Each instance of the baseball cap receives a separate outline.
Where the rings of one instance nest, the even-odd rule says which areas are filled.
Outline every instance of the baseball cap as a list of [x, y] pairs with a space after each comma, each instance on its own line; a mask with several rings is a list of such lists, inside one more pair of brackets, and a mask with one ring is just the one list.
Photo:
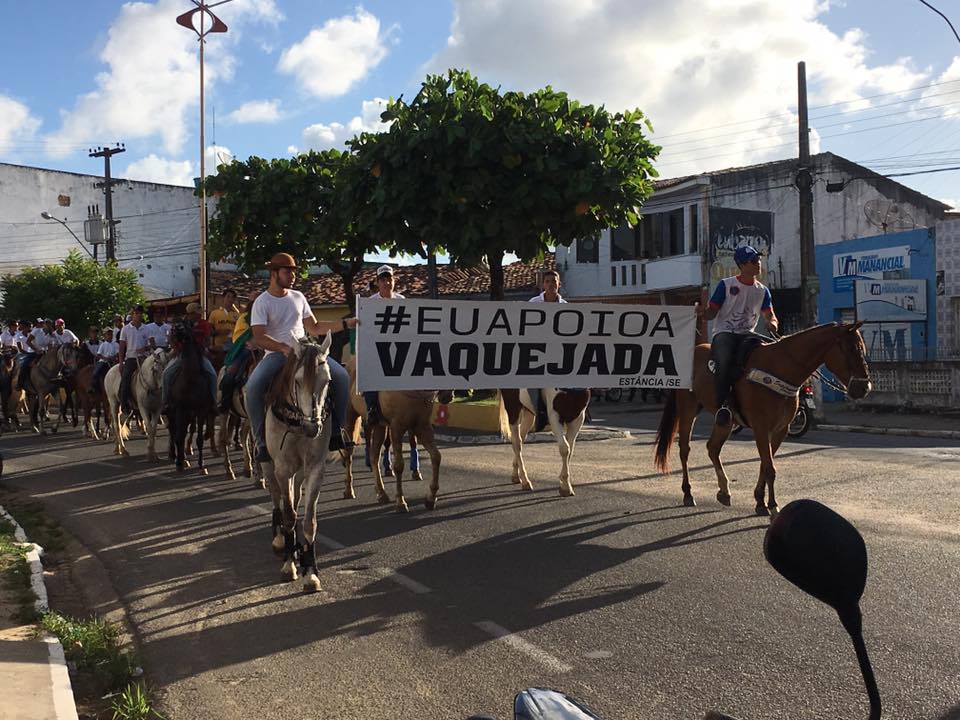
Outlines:
[[387, 274], [388, 275], [393, 276], [394, 272], [394, 268], [389, 265], [381, 265], [377, 270], [377, 277]]
[[750, 246], [742, 246], [737, 248], [734, 254], [734, 259], [737, 264], [740, 265], [751, 262], [756, 259], [762, 256], [763, 253]]
[[60, 318], [57, 318], [55, 322], [56, 325], [65, 325], [65, 323], [64, 319]]
[[186, 310], [187, 313], [201, 312], [201, 307], [200, 303], [196, 302], [192, 302], [187, 305]]
[[296, 269], [297, 265], [295, 260], [290, 254], [283, 252], [275, 253], [267, 264], [267, 268], [270, 270], [278, 270], [282, 268], [289, 268]]

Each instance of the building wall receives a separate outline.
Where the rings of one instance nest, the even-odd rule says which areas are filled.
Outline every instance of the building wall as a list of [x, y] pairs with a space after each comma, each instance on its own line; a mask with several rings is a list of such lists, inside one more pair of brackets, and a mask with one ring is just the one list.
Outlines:
[[[772, 213], [771, 233], [759, 240], [768, 255], [761, 280], [773, 289], [796, 288], [800, 285], [799, 195], [794, 185], [796, 165], [792, 162], [771, 163], [740, 171], [701, 176], [698, 185], [688, 181], [681, 192], [674, 187], [657, 193], [644, 205], [643, 213], [668, 212], [679, 207], [697, 206], [697, 228], [693, 228], [690, 213], [686, 213], [687, 248], [696, 247], [696, 254], [626, 263], [611, 262], [611, 233], [604, 230], [599, 241], [599, 263], [577, 263], [575, 244], [570, 248], [557, 247], [557, 266], [561, 269], [566, 294], [570, 297], [627, 296], [695, 285], [715, 286], [719, 279], [736, 273], [730, 248], [715, 248], [716, 234], [710, 226], [711, 210], [743, 211], [744, 241], [755, 245], [758, 237], [749, 235], [757, 213]], [[864, 209], [869, 203], [899, 206], [899, 223], [909, 219], [919, 227], [930, 227], [943, 215], [924, 205], [921, 197], [894, 181], [881, 178], [851, 180], [858, 167], [828, 153], [815, 156], [814, 213], [814, 233], [817, 246], [882, 234], [882, 229], [869, 220]], [[826, 183], [850, 180], [840, 192], [826, 192]], [[620, 267], [625, 265], [627, 283], [621, 283]], [[612, 284], [612, 267], [617, 267], [617, 285]], [[631, 282], [634, 273], [632, 265], [637, 265], [635, 284]]]
[[[169, 297], [196, 292], [195, 270], [198, 263], [199, 230], [198, 203], [192, 188], [122, 180], [114, 185], [113, 204], [114, 219], [118, 219], [116, 255], [120, 266], [135, 268], [148, 298]], [[102, 177], [5, 164], [0, 164], [0, 273], [17, 273], [24, 267], [59, 263], [71, 249], [81, 249], [79, 244], [61, 224], [40, 218], [44, 211], [60, 219], [66, 219], [69, 228], [83, 241], [88, 205], [99, 205], [101, 214], [105, 213], [104, 194], [95, 185]], [[106, 248], [101, 244], [98, 254], [101, 263], [105, 260]], [[91, 159], [91, 166], [96, 168], [96, 160]]]
[[955, 219], [938, 223], [935, 228], [936, 236], [936, 312], [938, 328], [938, 352], [941, 358], [960, 358], [960, 220]]

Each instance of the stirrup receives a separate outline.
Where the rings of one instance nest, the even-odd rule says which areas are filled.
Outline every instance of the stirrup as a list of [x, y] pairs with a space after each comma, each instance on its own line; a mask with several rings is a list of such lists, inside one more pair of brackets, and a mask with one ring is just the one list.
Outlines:
[[728, 427], [732, 421], [732, 412], [725, 404], [718, 409], [715, 415], [715, 423], [720, 427]]

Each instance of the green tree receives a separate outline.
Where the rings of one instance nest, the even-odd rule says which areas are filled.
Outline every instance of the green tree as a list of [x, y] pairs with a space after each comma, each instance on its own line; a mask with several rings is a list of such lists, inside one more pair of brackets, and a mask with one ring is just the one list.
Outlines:
[[356, 167], [356, 157], [346, 152], [329, 150], [322, 152], [308, 152], [295, 157], [267, 160], [256, 157], [219, 166], [217, 175], [205, 178], [207, 192], [218, 198], [218, 208], [209, 225], [209, 246], [212, 257], [230, 258], [246, 271], [257, 271], [277, 251], [291, 252], [303, 265], [310, 263], [327, 266], [341, 278], [348, 305], [354, 310], [353, 281], [363, 264], [364, 255], [377, 249], [375, 235], [361, 233], [354, 218], [364, 210], [358, 195], [365, 185], [371, 185], [370, 178]]
[[33, 319], [39, 316], [64, 319], [67, 326], [83, 337], [89, 325], [106, 326], [115, 314], [126, 314], [132, 306], [146, 302], [136, 270], [120, 268], [115, 262], [102, 266], [91, 259], [83, 257], [78, 251], [71, 251], [61, 264], [27, 268], [17, 275], [6, 275], [0, 278], [0, 290], [3, 294], [6, 312], [12, 317]]
[[548, 87], [529, 94], [501, 91], [480, 82], [466, 71], [452, 70], [445, 76], [429, 76], [412, 102], [391, 101], [382, 117], [391, 127], [374, 139], [364, 135], [351, 142], [359, 163], [376, 180], [362, 224], [380, 233], [381, 241], [396, 252], [425, 255], [445, 251], [456, 264], [474, 265], [486, 258], [490, 268], [492, 299], [503, 299], [502, 255], [511, 251], [525, 261], [541, 257], [550, 247], [597, 235], [605, 227], [637, 223], [639, 209], [652, 191], [656, 172], [652, 164], [660, 149], [643, 135], [649, 125], [640, 109], [611, 114], [602, 107], [583, 105]]

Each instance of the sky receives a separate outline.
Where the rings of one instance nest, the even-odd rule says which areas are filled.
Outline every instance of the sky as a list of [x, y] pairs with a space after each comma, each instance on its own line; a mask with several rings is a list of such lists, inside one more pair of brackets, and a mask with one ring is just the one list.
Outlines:
[[[505, 90], [531, 90], [550, 85], [583, 102], [605, 105], [611, 111], [640, 107], [654, 126], [653, 140], [664, 147], [656, 167], [664, 178], [796, 156], [797, 61], [806, 61], [813, 151], [831, 151], [885, 174], [921, 172], [897, 180], [951, 206], [960, 203], [960, 170], [929, 171], [960, 166], [960, 43], [945, 21], [917, 0], [429, 0], [346, 2], [319, 0], [234, 0], [214, 9], [230, 30], [209, 37], [205, 50], [207, 170], [230, 157], [283, 157], [311, 148], [341, 147], [356, 131], [377, 131], [384, 101], [399, 96], [413, 97], [426, 75], [460, 67]], [[3, 4], [5, 40], [0, 49], [0, 162], [95, 174], [102, 172], [102, 160], [88, 157], [88, 147], [124, 142], [126, 152], [113, 158], [115, 176], [189, 186], [199, 173], [199, 68], [197, 35], [175, 23], [176, 16], [192, 7], [190, 0], [112, 1], [40, 0]], [[940, 0], [938, 7], [960, 28], [960, 3]]]

